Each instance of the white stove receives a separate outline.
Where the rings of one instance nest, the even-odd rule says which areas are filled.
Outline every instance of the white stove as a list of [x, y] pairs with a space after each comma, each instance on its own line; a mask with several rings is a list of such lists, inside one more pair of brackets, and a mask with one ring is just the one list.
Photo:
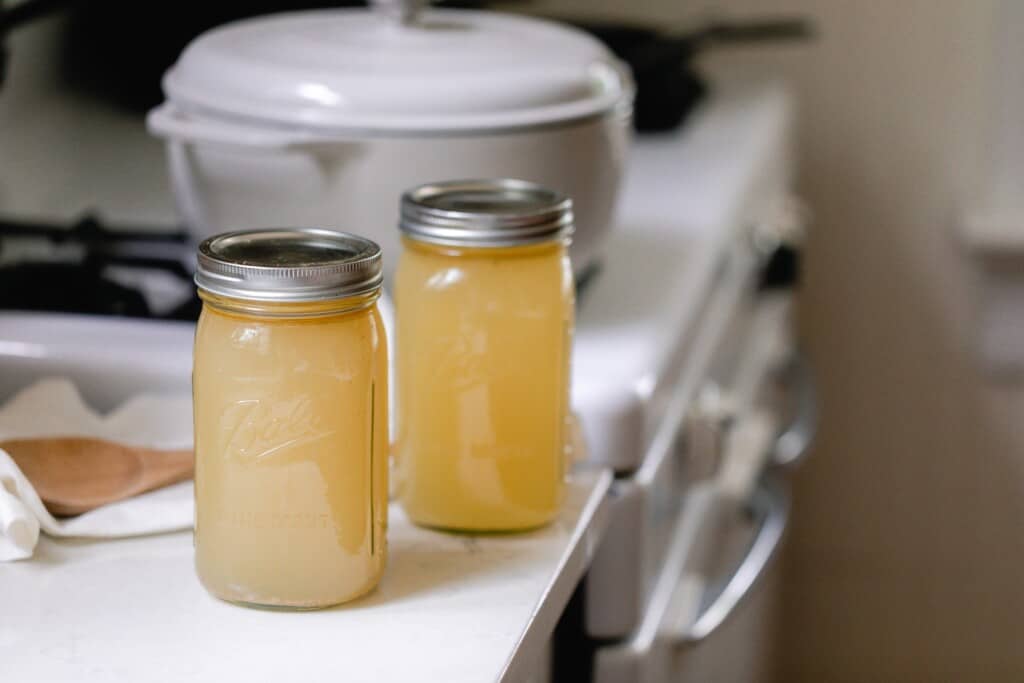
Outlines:
[[638, 469], [664, 417], [671, 395], [702, 327], [702, 317], [720, 292], [744, 287], [757, 276], [758, 258], [751, 250], [754, 230], [775, 219], [786, 209], [792, 176], [788, 155], [789, 101], [780, 89], [743, 87], [724, 91], [696, 113], [682, 133], [637, 138], [619, 210], [619, 227], [610, 239], [600, 273], [581, 296], [573, 371], [573, 395], [576, 408], [583, 416], [593, 459], [624, 473]]
[[[787, 500], [783, 482], [760, 489], [761, 474], [774, 458], [790, 460], [807, 445], [806, 424], [813, 406], [807, 385], [787, 386], [807, 377], [795, 373], [789, 291], [759, 291], [758, 281], [765, 263], [761, 246], [798, 228], [800, 217], [791, 197], [790, 103], [783, 90], [770, 87], [721, 88], [681, 134], [638, 139], [621, 210], [621, 228], [610, 243], [606, 267], [582, 301], [574, 370], [574, 394], [593, 459], [616, 470], [609, 527], [584, 587], [583, 627], [592, 641], [594, 679], [601, 681], [677, 680], [708, 648], [694, 645], [730, 628], [710, 628], [733, 620], [732, 611], [763, 627], [771, 615], [746, 606], [771, 603], [756, 596], [780, 540]], [[753, 640], [725, 645], [725, 658], [703, 658], [700, 680], [759, 680], [754, 673], [770, 665], [767, 657], [738, 656], [758, 650], [771, 634]], [[796, 418], [793, 393], [803, 395], [802, 415], [789, 430], [779, 424]], [[728, 545], [733, 562], [719, 557]]]
[[[580, 491], [579, 514], [565, 535], [563, 552], [550, 537], [550, 552], [537, 559], [535, 590], [521, 596], [533, 602], [525, 612], [495, 607], [488, 619], [509, 634], [507, 659], [479, 669], [512, 680], [535, 668], [540, 679], [549, 673], [543, 648], [582, 571], [590, 569], [576, 591], [578, 623], [566, 612], [553, 640], [555, 670], [590, 671], [598, 681], [674, 680], [700, 662], [700, 681], [715, 677], [719, 666], [736, 666], [736, 652], [757, 653], [760, 641], [735, 641], [722, 648], [731, 656], [709, 659], [696, 644], [737, 630], [729, 624], [760, 601], [750, 597], [782, 536], [786, 498], [784, 484], [762, 484], [762, 473], [780, 453], [779, 431], [789, 460], [804, 445], [797, 429], [785, 431], [790, 405], [778, 380], [793, 358], [787, 293], [757, 288], [766, 255], [763, 245], [792, 228], [789, 98], [776, 87], [735, 85], [720, 88], [680, 133], [638, 138], [628, 172], [618, 227], [609, 244], [600, 270], [581, 292], [573, 371], [573, 400], [589, 447], [588, 467], [613, 471], [614, 482]], [[0, 400], [44, 374], [71, 375], [89, 402], [104, 410], [137, 391], [188, 391], [192, 327], [190, 323], [0, 312]], [[57, 618], [35, 626], [49, 639], [76, 638], [80, 641], [72, 657], [82, 680], [131, 680], [146, 676], [145, 662], [131, 658], [119, 668], [91, 659], [89, 635]], [[167, 197], [156, 176], [140, 178], [131, 203], [122, 185], [113, 193], [131, 218], [166, 219]], [[16, 567], [22, 591], [38, 590], [34, 608], [56, 615], [67, 606], [43, 604], [69, 591], [46, 589], [48, 580], [75, 582], [74, 570], [50, 574], [28, 562]], [[146, 580], [135, 572], [141, 560], [127, 564], [107, 562], [104, 574], [89, 573], [97, 595]], [[205, 611], [191, 581], [176, 581], [165, 588], [180, 593], [159, 602], [168, 610], [177, 602]], [[105, 544], [93, 544], [86, 550], [53, 542], [55, 561], [106, 557]], [[0, 660], [32, 666], [10, 643], [25, 641], [0, 623]], [[133, 558], [185, 549], [183, 539], [134, 545]], [[190, 665], [197, 675], [218, 671], [217, 652], [196, 652]], [[114, 623], [118, 615], [103, 616], [104, 600], [77, 600], [75, 609], [97, 610], [88, 623]], [[0, 194], [0, 216], [18, 212], [16, 191]], [[56, 210], [67, 215], [88, 207], [68, 204], [77, 189], [63, 194]], [[438, 671], [445, 658], [461, 654], [437, 652], [437, 662], [422, 662], [423, 672]], [[27, 194], [34, 215], [45, 209], [38, 191]], [[131, 133], [130, 140], [149, 156], [150, 142]], [[0, 170], [0, 178], [10, 187], [24, 180]], [[0, 604], [6, 576], [12, 567], [0, 565]], [[388, 645], [393, 657], [401, 658], [401, 638]], [[125, 553], [125, 542], [110, 543], [109, 554]], [[138, 634], [126, 633], [125, 648], [147, 628], [137, 623]], [[309, 661], [300, 668], [311, 675], [324, 669]], [[220, 611], [199, 612], [216, 627]], [[103, 118], [97, 125], [108, 133], [118, 126]], [[750, 654], [749, 672], [764, 663]], [[45, 679], [48, 664], [40, 659], [38, 673]], [[352, 612], [338, 611], [336, 619], [354, 618]], [[756, 612], [752, 622], [765, 623], [765, 613]], [[512, 581], [512, 576], [497, 572], [495, 580]], [[375, 679], [389, 680], [385, 667]], [[141, 198], [155, 198], [148, 210]], [[458, 592], [458, 581], [443, 587]], [[130, 144], [118, 152], [130, 157]]]

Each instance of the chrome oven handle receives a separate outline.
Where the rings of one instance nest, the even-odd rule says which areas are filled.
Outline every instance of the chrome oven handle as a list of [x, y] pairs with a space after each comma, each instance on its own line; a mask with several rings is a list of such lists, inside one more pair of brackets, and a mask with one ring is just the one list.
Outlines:
[[810, 365], [805, 356], [797, 352], [790, 362], [789, 370], [794, 378], [794, 391], [796, 403], [796, 415], [793, 421], [777, 438], [772, 464], [777, 467], [788, 469], [798, 466], [806, 457], [817, 432], [819, 417], [819, 401], [816, 381]]
[[721, 590], [701, 612], [679, 639], [680, 644], [694, 645], [709, 637], [730, 618], [757, 586], [768, 566], [777, 553], [788, 521], [789, 509], [788, 495], [779, 485], [766, 478], [757, 487], [748, 504], [754, 514], [761, 520], [758, 531], [744, 558], [725, 582]]

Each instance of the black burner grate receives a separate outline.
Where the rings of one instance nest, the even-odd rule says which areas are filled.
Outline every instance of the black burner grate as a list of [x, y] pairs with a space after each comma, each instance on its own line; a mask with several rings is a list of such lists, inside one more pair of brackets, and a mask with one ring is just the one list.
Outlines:
[[[87, 215], [69, 227], [26, 221], [0, 220], [0, 309], [81, 313], [184, 320], [195, 320], [201, 308], [191, 285], [193, 249], [187, 233], [179, 229], [116, 229], [105, 226], [95, 215]], [[170, 306], [154, 307], [144, 287], [136, 285], [154, 272], [178, 282], [182, 296]]]

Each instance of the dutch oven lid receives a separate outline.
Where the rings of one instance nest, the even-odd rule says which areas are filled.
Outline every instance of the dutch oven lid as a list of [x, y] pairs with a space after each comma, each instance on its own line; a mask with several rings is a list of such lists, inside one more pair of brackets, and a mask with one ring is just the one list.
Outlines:
[[377, 10], [347, 9], [285, 13], [235, 22], [202, 34], [190, 44], [164, 78], [164, 90], [171, 103], [184, 110], [305, 128], [395, 132], [489, 130], [561, 123], [615, 111], [629, 112], [633, 85], [627, 70], [600, 42], [581, 31], [550, 21], [492, 12], [453, 10], [416, 11], [415, 3], [377, 0]]

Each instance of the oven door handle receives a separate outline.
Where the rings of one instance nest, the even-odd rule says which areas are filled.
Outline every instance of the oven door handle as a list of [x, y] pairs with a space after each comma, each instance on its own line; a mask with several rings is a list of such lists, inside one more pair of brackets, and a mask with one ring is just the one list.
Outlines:
[[816, 381], [810, 363], [802, 353], [797, 352], [793, 357], [787, 370], [792, 378], [796, 407], [796, 415], [793, 421], [778, 437], [775, 447], [772, 464], [777, 467], [787, 469], [795, 468], [806, 458], [817, 431], [819, 420], [819, 400]]
[[781, 545], [789, 514], [789, 502], [788, 495], [777, 482], [765, 477], [755, 490], [748, 504], [751, 513], [760, 520], [758, 531], [745, 556], [728, 578], [718, 584], [722, 586], [720, 590], [705, 588], [704, 606], [688, 628], [679, 635], [677, 642], [683, 645], [695, 645], [712, 635], [726, 622], [755, 590]]

